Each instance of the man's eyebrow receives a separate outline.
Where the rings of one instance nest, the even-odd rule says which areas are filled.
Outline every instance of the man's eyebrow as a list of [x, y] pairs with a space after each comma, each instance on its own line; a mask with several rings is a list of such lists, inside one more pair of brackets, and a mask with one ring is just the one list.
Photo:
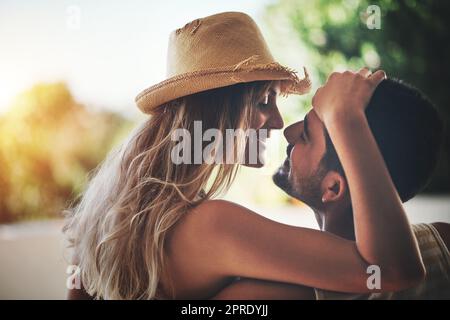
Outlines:
[[304, 131], [307, 138], [308, 139], [310, 138], [308, 126], [308, 114], [306, 114], [304, 118]]

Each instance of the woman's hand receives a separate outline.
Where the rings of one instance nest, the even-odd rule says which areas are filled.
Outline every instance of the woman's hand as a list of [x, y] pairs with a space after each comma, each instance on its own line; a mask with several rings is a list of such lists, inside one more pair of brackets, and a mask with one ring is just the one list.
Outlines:
[[318, 116], [325, 125], [330, 121], [334, 121], [336, 116], [343, 117], [348, 117], [355, 114], [363, 114], [366, 107], [376, 87], [386, 76], [385, 71], [379, 70], [373, 74], [367, 68], [363, 68], [356, 73], [350, 71], [346, 71], [342, 73], [335, 72], [330, 75], [325, 85], [318, 89], [312, 100], [312, 104], [315, 111]]

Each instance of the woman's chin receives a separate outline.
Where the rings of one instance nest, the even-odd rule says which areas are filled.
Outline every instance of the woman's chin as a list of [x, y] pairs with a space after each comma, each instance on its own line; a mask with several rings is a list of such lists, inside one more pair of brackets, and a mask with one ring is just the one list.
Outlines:
[[241, 164], [244, 166], [252, 168], [260, 168], [264, 167], [264, 164], [258, 161], [257, 163], [247, 163]]

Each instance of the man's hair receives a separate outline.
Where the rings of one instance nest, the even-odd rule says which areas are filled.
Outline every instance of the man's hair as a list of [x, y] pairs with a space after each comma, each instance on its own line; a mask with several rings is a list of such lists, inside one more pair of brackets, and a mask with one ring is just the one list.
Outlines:
[[[383, 157], [391, 177], [402, 201], [406, 202], [422, 190], [428, 183], [438, 161], [443, 138], [443, 123], [435, 107], [419, 90], [398, 80], [386, 79], [381, 82], [376, 89], [366, 109], [366, 114], [369, 125]], [[327, 170], [336, 171], [346, 177], [333, 144], [325, 128], [326, 151], [321, 161], [321, 166]]]

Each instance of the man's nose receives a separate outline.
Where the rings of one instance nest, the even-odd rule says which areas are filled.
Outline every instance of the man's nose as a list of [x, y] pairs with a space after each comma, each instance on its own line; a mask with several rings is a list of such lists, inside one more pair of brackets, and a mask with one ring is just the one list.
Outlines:
[[289, 143], [293, 143], [292, 137], [292, 135], [293, 137], [292, 132], [294, 128], [294, 125], [293, 124], [285, 128], [285, 131], [284, 129], [283, 133], [286, 139]]

